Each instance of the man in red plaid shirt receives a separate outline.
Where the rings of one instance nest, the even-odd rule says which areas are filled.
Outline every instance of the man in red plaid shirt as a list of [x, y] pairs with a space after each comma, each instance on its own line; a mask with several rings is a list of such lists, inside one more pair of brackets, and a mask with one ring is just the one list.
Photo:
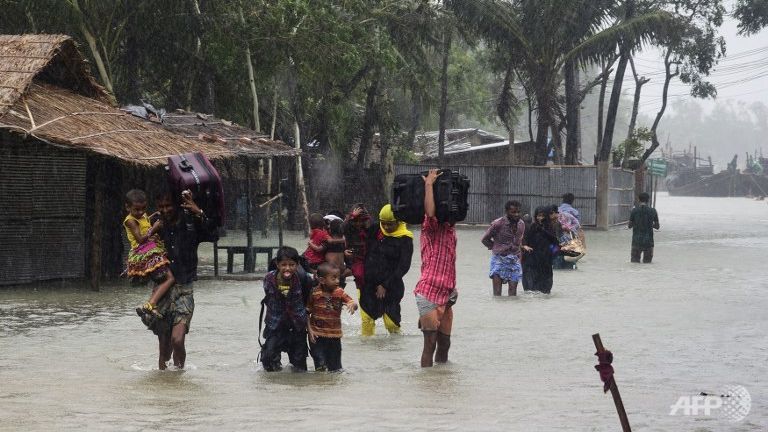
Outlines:
[[447, 363], [453, 315], [452, 306], [457, 299], [456, 280], [456, 237], [454, 225], [447, 223], [440, 223], [435, 216], [436, 210], [433, 192], [433, 185], [439, 174], [437, 169], [431, 169], [424, 178], [425, 186], [424, 206], [425, 214], [420, 238], [422, 263], [420, 278], [414, 291], [420, 316], [419, 325], [424, 335], [424, 345], [421, 360], [421, 367], [432, 367], [434, 362]]

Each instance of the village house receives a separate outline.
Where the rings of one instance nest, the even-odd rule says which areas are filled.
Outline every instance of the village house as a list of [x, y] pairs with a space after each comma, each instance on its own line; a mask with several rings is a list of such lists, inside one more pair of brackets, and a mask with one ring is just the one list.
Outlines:
[[[128, 189], [138, 187], [149, 191], [165, 180], [163, 168], [169, 155], [192, 152], [201, 152], [209, 156], [228, 185], [254, 183], [254, 194], [271, 195], [273, 179], [280, 175], [269, 167], [294, 164], [299, 150], [257, 135], [252, 131], [195, 113], [170, 113], [165, 124], [140, 118], [116, 107], [113, 98], [96, 82], [72, 39], [64, 35], [0, 36], [0, 192], [0, 285], [16, 284], [55, 279], [90, 279], [92, 287], [97, 288], [102, 277], [115, 277], [121, 272], [124, 249], [122, 234], [123, 196]], [[234, 194], [229, 200], [235, 201], [241, 194]]]

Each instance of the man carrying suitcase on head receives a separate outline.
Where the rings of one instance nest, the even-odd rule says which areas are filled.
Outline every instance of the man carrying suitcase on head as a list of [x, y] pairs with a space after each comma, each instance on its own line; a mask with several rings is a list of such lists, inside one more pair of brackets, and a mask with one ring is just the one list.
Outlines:
[[421, 367], [432, 367], [434, 362], [447, 363], [453, 315], [452, 307], [457, 298], [456, 281], [456, 237], [454, 223], [440, 223], [436, 217], [436, 209], [433, 186], [439, 174], [437, 169], [431, 169], [423, 179], [425, 183], [424, 204], [425, 214], [420, 237], [422, 262], [421, 275], [414, 291], [419, 312], [419, 325], [424, 335], [424, 343], [421, 361]]
[[167, 250], [167, 254], [176, 283], [158, 303], [158, 310], [163, 317], [152, 322], [150, 329], [158, 336], [159, 346], [159, 368], [164, 370], [172, 356], [174, 366], [180, 369], [184, 368], [186, 355], [185, 344], [185, 336], [189, 332], [190, 324], [194, 310], [193, 283], [197, 278], [196, 272], [198, 261], [197, 249], [200, 242], [215, 237], [216, 225], [195, 202], [190, 191], [185, 190], [182, 195], [180, 204], [176, 194], [169, 189], [159, 194], [155, 200], [162, 219], [162, 227], [159, 233]]

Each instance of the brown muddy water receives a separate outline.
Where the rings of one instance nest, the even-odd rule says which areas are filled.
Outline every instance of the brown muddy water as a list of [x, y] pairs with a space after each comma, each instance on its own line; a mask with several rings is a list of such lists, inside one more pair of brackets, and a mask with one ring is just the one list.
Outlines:
[[[648, 265], [629, 264], [630, 231], [588, 232], [589, 253], [575, 271], [557, 271], [552, 296], [526, 294], [516, 298], [492, 298], [487, 277], [488, 253], [480, 244], [481, 228], [459, 230], [458, 281], [460, 292], [449, 364], [422, 371], [418, 364], [421, 346], [415, 302], [409, 293], [403, 301], [403, 335], [389, 337], [380, 322], [376, 337], [364, 339], [358, 335], [359, 316], [344, 315], [343, 373], [265, 373], [258, 363], [257, 322], [262, 291], [260, 282], [199, 281], [195, 288], [196, 309], [188, 342], [187, 370], [160, 372], [156, 365], [156, 341], [132, 312], [148, 293], [119, 283], [95, 293], [74, 285], [0, 289], [0, 430], [292, 430], [615, 431], [620, 429], [611, 397], [604, 394], [596, 371], [592, 334], [598, 331], [615, 356], [616, 377], [634, 431], [768, 431], [768, 283], [766, 257], [768, 250], [768, 204], [746, 199], [684, 198], [660, 196], [658, 205], [662, 229], [657, 235], [655, 263]], [[720, 391], [731, 385], [742, 385], [751, 395], [751, 411], [737, 423], [721, 411], [669, 413], [679, 398]], [[416, 255], [405, 284], [413, 288], [418, 276], [419, 259]], [[293, 236], [289, 241], [300, 247], [305, 240]]]

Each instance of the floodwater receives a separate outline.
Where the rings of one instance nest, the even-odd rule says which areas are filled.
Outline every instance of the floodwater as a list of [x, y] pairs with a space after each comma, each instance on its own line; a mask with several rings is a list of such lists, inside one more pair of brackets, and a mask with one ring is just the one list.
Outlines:
[[[655, 262], [649, 265], [629, 264], [630, 231], [587, 232], [589, 252], [576, 271], [556, 271], [552, 296], [524, 294], [517, 298], [492, 298], [486, 273], [489, 253], [480, 245], [481, 228], [459, 230], [458, 279], [460, 294], [455, 313], [453, 344], [448, 365], [423, 370], [418, 366], [421, 344], [414, 299], [408, 294], [403, 302], [403, 336], [386, 336], [380, 322], [376, 337], [363, 340], [358, 334], [359, 316], [344, 315], [343, 373], [265, 373], [258, 363], [257, 323], [262, 292], [260, 282], [201, 281], [195, 286], [196, 310], [189, 338], [186, 371], [157, 371], [155, 338], [142, 327], [132, 308], [144, 300], [147, 292], [119, 284], [95, 293], [73, 287], [0, 289], [0, 430], [296, 430], [615, 431], [620, 428], [611, 396], [603, 393], [596, 371], [592, 334], [599, 332], [606, 347], [614, 352], [617, 382], [634, 431], [747, 431], [768, 429], [768, 332], [766, 260], [768, 249], [768, 204], [743, 198], [685, 198], [658, 196], [662, 231], [658, 231]], [[670, 407], [682, 397], [720, 391], [728, 385], [741, 385], [751, 393], [751, 412], [737, 423], [715, 411], [670, 415]], [[418, 277], [419, 259], [417, 255], [405, 284], [412, 287]]]

